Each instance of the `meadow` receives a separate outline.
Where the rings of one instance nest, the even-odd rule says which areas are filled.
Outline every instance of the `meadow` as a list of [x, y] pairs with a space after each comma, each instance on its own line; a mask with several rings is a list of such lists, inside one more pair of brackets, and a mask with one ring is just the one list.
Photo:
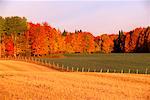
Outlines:
[[82, 71], [83, 68], [85, 72], [86, 71], [92, 71], [101, 72], [99, 71], [105, 72], [109, 71], [110, 72], [114, 72], [119, 73], [117, 72], [130, 73], [142, 73], [140, 74], [146, 73], [144, 72], [150, 73], [150, 53], [116, 53], [106, 54], [99, 53], [95, 54], [65, 54], [64, 57], [56, 58], [41, 58], [48, 62], [55, 63], [55, 64], [59, 64], [60, 68], [61, 66], [65, 66], [63, 67], [66, 68], [68, 67], [71, 71], [72, 67], [74, 70], [79, 69], [77, 70]]
[[[25, 58], [25, 59], [18, 58], [16, 59], [1, 59], [0, 62], [0, 100], [28, 100], [32, 99], [41, 100], [92, 100], [126, 100], [126, 99], [131, 100], [149, 100], [150, 96], [149, 97], [150, 91], [149, 92], [150, 86], [150, 79], [149, 75], [145, 74], [128, 74], [108, 73], [104, 73], [82, 72], [62, 72], [58, 70], [55, 70], [52, 65], [44, 61], [46, 61], [46, 60], [37, 59], [41, 61], [40, 62], [36, 59], [33, 63], [33, 59], [35, 58]], [[77, 59], [77, 57], [81, 58], [85, 56], [95, 56], [93, 55], [98, 56], [97, 54], [87, 55], [81, 55], [75, 56], [78, 54], [72, 55], [68, 54], [70, 55], [66, 55], [63, 59], [71, 59], [72, 57]], [[61, 59], [63, 58], [57, 58], [58, 59], [56, 60]], [[90, 58], [88, 62], [89, 64], [90, 62]], [[93, 59], [95, 58], [97, 57], [93, 57]], [[49, 61], [48, 57], [47, 61]]]

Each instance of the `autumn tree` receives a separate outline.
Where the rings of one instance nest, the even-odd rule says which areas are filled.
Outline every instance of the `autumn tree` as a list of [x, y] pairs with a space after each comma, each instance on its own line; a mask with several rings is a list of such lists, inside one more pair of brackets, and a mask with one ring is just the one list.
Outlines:
[[27, 29], [27, 20], [24, 16], [23, 18], [16, 16], [12, 17], [6, 17], [5, 20], [5, 26], [4, 24], [6, 32], [9, 36], [9, 33], [12, 37], [14, 42], [14, 47], [15, 45], [14, 50], [14, 56], [18, 55], [17, 54], [17, 46], [16, 41], [18, 34], [23, 34]]
[[29, 31], [29, 34], [27, 35], [31, 43], [30, 42], [31, 48], [31, 54], [34, 55], [40, 56], [44, 55], [48, 53], [48, 39], [46, 34], [46, 30], [45, 30], [44, 26], [41, 25], [37, 23], [38, 24], [34, 24], [30, 23], [29, 26], [30, 27], [28, 31]]
[[11, 36], [7, 36], [6, 38], [5, 36], [5, 42], [4, 40], [5, 48], [5, 52], [6, 50], [5, 55], [8, 56], [13, 56], [14, 52], [14, 45], [13, 40]]
[[10, 56], [8, 55], [13, 55], [15, 56], [19, 54], [20, 55], [25, 56], [29, 55], [40, 56], [53, 54], [60, 53], [91, 53], [96, 52], [103, 53], [120, 52], [118, 53], [125, 52], [150, 52], [150, 27], [144, 28], [137, 28], [129, 32], [123, 32], [122, 30], [117, 34], [103, 34], [99, 36], [95, 37], [94, 35], [89, 32], [85, 32], [81, 30], [75, 30], [75, 32], [68, 32], [65, 30], [62, 32], [58, 29], [52, 27], [46, 22], [45, 22], [41, 24], [37, 23], [37, 24], [27, 22], [26, 18], [23, 17], [23, 18], [16, 16], [12, 17], [8, 17], [4, 18], [0, 17], [0, 41], [2, 41], [0, 44], [1, 49], [4, 54]]
[[113, 34], [107, 35], [109, 34], [102, 34], [101, 36], [97, 36], [95, 39], [95, 42], [98, 44], [99, 48], [99, 52], [105, 53], [109, 53], [114, 52], [114, 46], [115, 48], [114, 43], [114, 42], [118, 37], [118, 35]]
[[149, 40], [150, 42], [150, 28], [148, 27], [146, 28], [137, 28], [129, 32], [126, 32], [125, 36], [126, 34], [125, 43], [125, 52], [150, 52], [149, 49], [149, 44], [150, 46], [149, 42], [150, 44]]
[[94, 39], [94, 37], [91, 33], [87, 32], [83, 32], [83, 34], [81, 30], [80, 33], [82, 33], [83, 37], [82, 42], [83, 52], [85, 53], [89, 53], [94, 52], [95, 48]]

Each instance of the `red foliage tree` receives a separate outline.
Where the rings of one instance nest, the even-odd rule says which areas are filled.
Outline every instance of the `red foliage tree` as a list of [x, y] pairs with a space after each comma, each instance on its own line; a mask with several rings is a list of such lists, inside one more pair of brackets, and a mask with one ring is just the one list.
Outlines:
[[9, 37], [7, 38], [5, 38], [5, 54], [8, 56], [12, 56], [14, 53], [14, 46], [13, 39]]

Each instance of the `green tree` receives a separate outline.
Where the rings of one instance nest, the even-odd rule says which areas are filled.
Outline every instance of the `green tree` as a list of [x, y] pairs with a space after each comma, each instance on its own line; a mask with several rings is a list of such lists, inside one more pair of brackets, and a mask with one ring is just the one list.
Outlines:
[[17, 52], [16, 48], [17, 49], [16, 45], [17, 47], [16, 43], [17, 35], [19, 34], [23, 34], [27, 29], [27, 20], [24, 16], [23, 18], [16, 16], [12, 16], [14, 17], [6, 17], [5, 20], [5, 29], [7, 34], [12, 36], [12, 37], [14, 41], [14, 56], [16, 57]]
[[0, 16], [0, 58], [2, 54], [1, 49], [2, 51], [2, 35], [5, 31], [4, 22], [5, 24], [5, 19], [4, 18]]
[[120, 31], [119, 29], [119, 34], [117, 39], [115, 41], [114, 39], [115, 51], [120, 53], [123, 52], [124, 52], [124, 48], [125, 44], [124, 42], [125, 36], [122, 30]]
[[67, 31], [65, 29], [62, 34], [62, 36], [66, 36], [67, 35]]
[[4, 25], [5, 21], [5, 19], [4, 18], [0, 16], [0, 34], [4, 33], [5, 29]]

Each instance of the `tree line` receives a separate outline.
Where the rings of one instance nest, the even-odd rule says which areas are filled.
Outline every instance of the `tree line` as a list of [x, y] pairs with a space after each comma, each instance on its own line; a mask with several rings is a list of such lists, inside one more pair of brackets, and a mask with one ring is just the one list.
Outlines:
[[123, 32], [122, 30], [117, 34], [104, 34], [95, 37], [92, 33], [88, 32], [84, 32], [81, 30], [75, 30], [75, 32], [68, 32], [65, 30], [62, 32], [58, 29], [52, 27], [47, 23], [46, 22], [41, 24], [37, 23], [36, 24], [29, 22], [26, 21], [28, 20], [24, 17], [13, 16], [11, 17], [0, 17], [0, 55], [3, 56], [44, 56], [52, 54], [69, 53], [110, 53], [114, 52], [119, 53], [127, 53], [134, 52], [132, 53], [141, 52], [150, 52], [150, 27], [144, 28], [137, 28], [129, 32]]

